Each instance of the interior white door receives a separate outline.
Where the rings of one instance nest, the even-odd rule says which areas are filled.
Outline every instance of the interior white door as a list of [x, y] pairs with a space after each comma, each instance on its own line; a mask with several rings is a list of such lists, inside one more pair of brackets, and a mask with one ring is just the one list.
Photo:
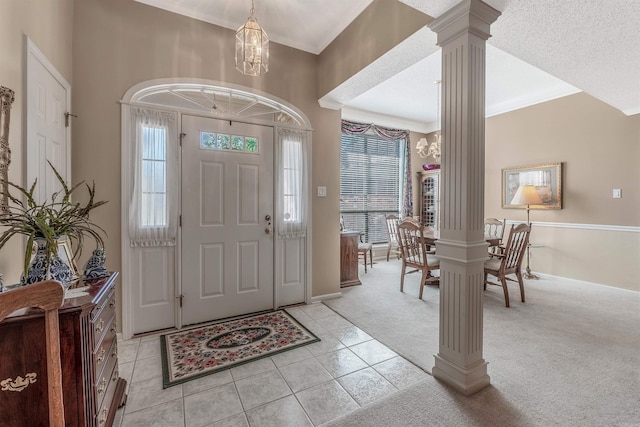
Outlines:
[[65, 180], [70, 181], [70, 151], [68, 129], [66, 125], [65, 114], [69, 111], [70, 87], [66, 81], [32, 42], [28, 39], [27, 44], [27, 148], [26, 152], [27, 174], [26, 186], [29, 187], [37, 177], [38, 183], [35, 190], [35, 200], [43, 201], [56, 191], [60, 191], [61, 187], [47, 161], [51, 162]]
[[[182, 169], [182, 251], [181, 274], [182, 298], [182, 323], [186, 325], [274, 308], [273, 275], [274, 244], [273, 237], [273, 127], [184, 115], [182, 121]], [[239, 148], [255, 144], [255, 151]]]

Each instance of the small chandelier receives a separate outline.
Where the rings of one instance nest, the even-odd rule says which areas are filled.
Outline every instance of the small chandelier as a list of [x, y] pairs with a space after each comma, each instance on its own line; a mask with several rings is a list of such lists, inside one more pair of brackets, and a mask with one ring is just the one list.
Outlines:
[[236, 68], [242, 73], [246, 75], [259, 76], [264, 73], [268, 72], [269, 63], [269, 39], [266, 33], [259, 25], [254, 15], [254, 2], [252, 0], [249, 18], [247, 22], [236, 31], [236, 45], [235, 56]]
[[441, 160], [441, 135], [439, 131], [436, 135], [434, 140], [430, 145], [428, 149], [427, 154], [431, 156], [439, 163]]
[[429, 143], [426, 138], [422, 138], [417, 142], [416, 147], [418, 153], [421, 158], [426, 158], [430, 156], [437, 162], [440, 162], [441, 156], [441, 134], [438, 132], [435, 136], [434, 142]]

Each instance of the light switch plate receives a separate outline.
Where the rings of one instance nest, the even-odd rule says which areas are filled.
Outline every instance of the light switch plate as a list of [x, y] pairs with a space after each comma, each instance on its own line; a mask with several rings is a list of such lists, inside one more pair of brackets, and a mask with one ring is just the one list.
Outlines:
[[320, 197], [326, 197], [326, 187], [322, 186], [318, 186], [317, 189], [317, 196]]
[[613, 189], [613, 198], [621, 198], [621, 189]]

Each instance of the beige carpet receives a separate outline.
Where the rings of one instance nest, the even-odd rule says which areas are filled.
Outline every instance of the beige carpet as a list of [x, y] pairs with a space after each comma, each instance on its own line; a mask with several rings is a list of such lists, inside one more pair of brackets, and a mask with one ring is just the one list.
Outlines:
[[[517, 282], [510, 283], [511, 307], [506, 309], [501, 287], [490, 286], [485, 293], [484, 324], [484, 357], [487, 362], [492, 385], [467, 399], [431, 377], [383, 400], [362, 408], [330, 424], [344, 426], [498, 425], [509, 426], [640, 426], [640, 293], [575, 281], [546, 278], [538, 281], [525, 281], [526, 303], [520, 303]], [[432, 369], [438, 348], [439, 288], [431, 286], [426, 287], [422, 301], [417, 298], [419, 275], [407, 275], [404, 294], [399, 291], [400, 261], [378, 261], [366, 275], [361, 271], [362, 286], [342, 289], [344, 297], [326, 301], [325, 304], [371, 335], [428, 372]]]

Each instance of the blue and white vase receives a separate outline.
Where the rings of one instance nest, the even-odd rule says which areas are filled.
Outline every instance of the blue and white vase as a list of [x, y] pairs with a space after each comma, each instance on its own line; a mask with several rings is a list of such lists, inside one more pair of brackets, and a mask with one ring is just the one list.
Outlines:
[[105, 269], [106, 253], [104, 247], [95, 249], [85, 265], [84, 270], [84, 277], [90, 279], [99, 278], [107, 276], [110, 274], [106, 268]]
[[70, 266], [63, 261], [57, 256], [52, 257], [49, 263], [49, 270], [47, 273], [47, 264], [48, 256], [46, 248], [46, 239], [36, 239], [37, 248], [36, 253], [32, 260], [27, 272], [27, 276], [21, 275], [20, 282], [22, 286], [49, 279], [60, 281], [66, 288], [71, 282], [73, 275]]

